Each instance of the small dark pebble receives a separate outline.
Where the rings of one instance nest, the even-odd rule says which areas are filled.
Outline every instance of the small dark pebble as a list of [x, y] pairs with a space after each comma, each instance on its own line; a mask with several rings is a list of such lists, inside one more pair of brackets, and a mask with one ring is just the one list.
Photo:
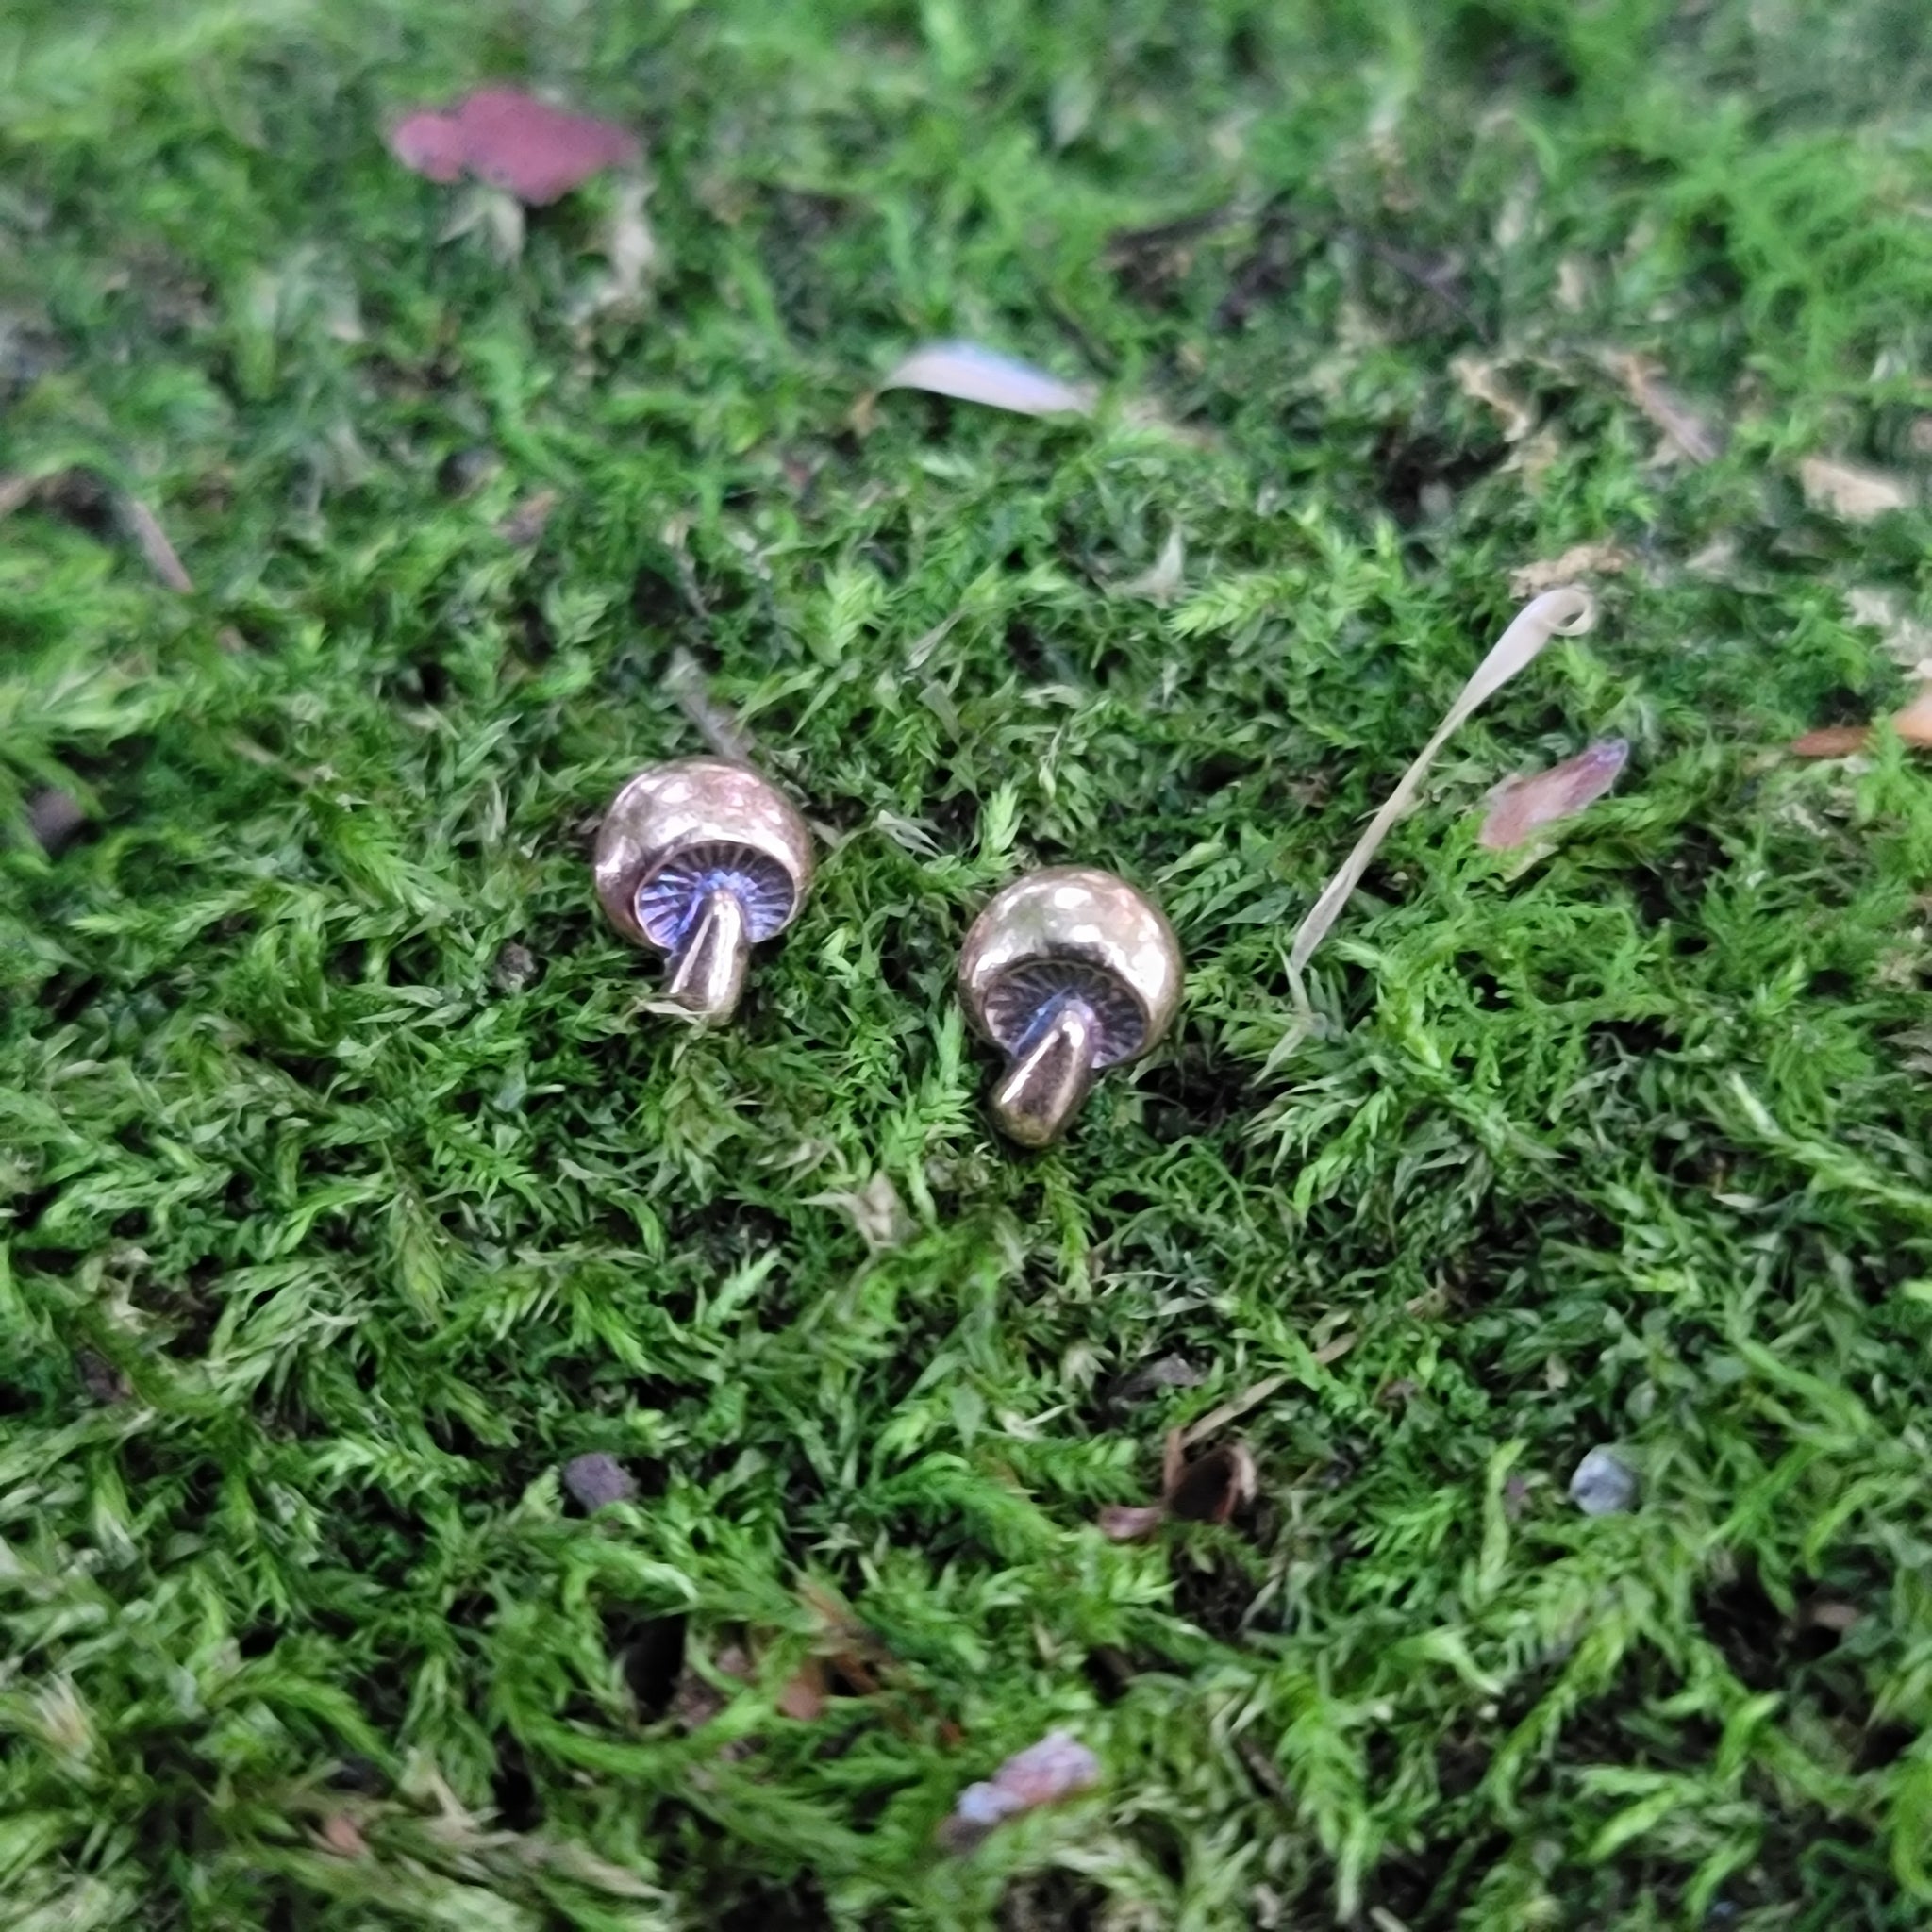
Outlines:
[[359, 1754], [350, 1754], [339, 1760], [327, 1780], [330, 1787], [337, 1790], [373, 1795], [382, 1794], [388, 1789], [389, 1779], [382, 1768], [372, 1759]]
[[76, 1356], [75, 1367], [83, 1388], [92, 1400], [102, 1405], [123, 1402], [132, 1393], [130, 1384], [118, 1368], [92, 1349], [81, 1349]]
[[57, 857], [74, 843], [89, 824], [86, 812], [71, 795], [57, 789], [44, 789], [35, 793], [27, 802], [26, 811], [29, 831], [49, 857]]
[[562, 1480], [569, 1492], [586, 1510], [594, 1510], [606, 1505], [631, 1500], [637, 1492], [636, 1483], [620, 1462], [607, 1453], [595, 1452], [575, 1457], [562, 1468]]
[[501, 463], [494, 450], [482, 446], [469, 446], [454, 451], [441, 461], [437, 473], [438, 486], [446, 496], [459, 499], [472, 494], [494, 475]]
[[539, 960], [529, 949], [518, 942], [511, 941], [505, 944], [496, 957], [493, 968], [494, 982], [501, 991], [512, 994], [522, 991], [536, 979], [540, 971]]

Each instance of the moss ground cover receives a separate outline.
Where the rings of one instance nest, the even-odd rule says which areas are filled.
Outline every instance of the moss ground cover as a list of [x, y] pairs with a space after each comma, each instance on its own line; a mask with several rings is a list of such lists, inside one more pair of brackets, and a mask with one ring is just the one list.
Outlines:
[[[1932, 230], [1923, 9], [1903, 0], [1286, 5], [424, 5], [12, 2], [0, 32], [0, 1893], [9, 1925], [53, 1927], [1917, 1927], [1932, 1895], [1932, 1600], [1924, 1399], [1932, 1302], [1925, 988], [1932, 789], [1890, 733], [1851, 762], [1786, 757], [1794, 733], [1894, 709], [1926, 644]], [[696, 1037], [641, 1008], [652, 975], [596, 919], [586, 859], [595, 813], [638, 765], [693, 749], [694, 676], [824, 834], [818, 888], [729, 1032]], [[1027, 863], [1105, 863], [1158, 893], [1190, 955], [1176, 1036], [1039, 1158], [993, 1142], [949, 975], [974, 909]], [[528, 217], [402, 172], [381, 132], [405, 108], [507, 77], [625, 122], [649, 148], [652, 264], [639, 301], [599, 302], [609, 228], [639, 205], [611, 178]], [[1602, 621], [1552, 649], [1457, 739], [1312, 968], [1308, 1029], [1284, 971], [1292, 925], [1518, 601], [1510, 575], [1594, 545]], [[858, 400], [915, 341], [970, 336], [1104, 391], [1093, 419], [1023, 420], [909, 393]], [[1095, 1520], [1158, 1493], [1163, 1436], [1267, 1386], [1211, 1439], [1253, 1453], [1253, 1507], [1116, 1545]], [[1633, 747], [1617, 791], [1526, 858], [1476, 842], [1489, 787], [1613, 733]], [[958, 1790], [1057, 1728], [1097, 1754], [1100, 1787], [950, 1854], [935, 1839]], [[1814, 458], [1882, 471], [1905, 507], [1860, 521], [1802, 477]], [[1639, 1474], [1636, 1508], [1585, 1517], [1565, 1484], [1604, 1445]], [[593, 1452], [622, 1463], [636, 1494], [587, 1515], [559, 1471]], [[130, 502], [149, 508], [193, 587], [157, 582]], [[89, 824], [47, 851], [25, 829], [57, 792]]]

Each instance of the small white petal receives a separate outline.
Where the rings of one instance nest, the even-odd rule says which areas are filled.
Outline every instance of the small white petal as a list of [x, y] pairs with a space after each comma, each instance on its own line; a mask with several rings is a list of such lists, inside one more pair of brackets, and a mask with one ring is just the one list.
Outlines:
[[1090, 413], [1096, 396], [1091, 385], [1069, 385], [1034, 367], [970, 341], [949, 341], [924, 345], [906, 358], [881, 383], [880, 389], [910, 388], [1022, 414], [1040, 416], [1062, 413]]

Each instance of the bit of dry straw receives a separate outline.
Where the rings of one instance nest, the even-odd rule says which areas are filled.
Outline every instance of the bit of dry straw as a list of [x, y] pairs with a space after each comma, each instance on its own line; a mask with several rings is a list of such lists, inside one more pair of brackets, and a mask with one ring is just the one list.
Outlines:
[[1466, 683], [1436, 730], [1308, 912], [1295, 935], [1289, 957], [1289, 974], [1299, 989], [1301, 973], [1336, 921], [1393, 824], [1412, 807], [1423, 781], [1445, 742], [1474, 710], [1536, 658], [1554, 637], [1580, 635], [1594, 623], [1595, 602], [1585, 589], [1571, 584], [1547, 591], [1521, 609]]

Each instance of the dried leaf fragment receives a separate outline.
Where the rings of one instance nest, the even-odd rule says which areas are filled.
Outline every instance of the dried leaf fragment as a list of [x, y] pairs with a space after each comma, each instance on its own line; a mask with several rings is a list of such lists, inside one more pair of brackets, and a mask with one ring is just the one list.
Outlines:
[[1574, 757], [1537, 773], [1507, 779], [1491, 792], [1477, 841], [1486, 849], [1498, 852], [1525, 844], [1541, 828], [1578, 814], [1610, 789], [1628, 759], [1629, 744], [1623, 739], [1608, 739], [1593, 744]]
[[941, 1840], [950, 1851], [962, 1852], [972, 1849], [1007, 1819], [1070, 1798], [1097, 1785], [1102, 1770], [1096, 1755], [1065, 1731], [1055, 1730], [1033, 1745], [1007, 1759], [991, 1779], [967, 1786], [941, 1828]]
[[1181, 1438], [1182, 1448], [1190, 1448], [1218, 1433], [1220, 1429], [1265, 1401], [1284, 1386], [1290, 1378], [1286, 1374], [1276, 1374], [1251, 1385], [1191, 1424]]
[[1102, 1509], [1095, 1524], [1111, 1541], [1134, 1541], [1149, 1536], [1167, 1519], [1222, 1524], [1253, 1500], [1257, 1489], [1257, 1469], [1251, 1450], [1238, 1440], [1191, 1460], [1186, 1454], [1190, 1442], [1201, 1424], [1191, 1431], [1170, 1430], [1164, 1441], [1160, 1499], [1145, 1506], [1113, 1505]]
[[167, 588], [180, 594], [191, 594], [194, 588], [192, 580], [152, 509], [139, 498], [124, 491], [120, 499], [121, 517], [153, 575]]
[[826, 1698], [826, 1688], [824, 1668], [816, 1658], [808, 1658], [805, 1664], [780, 1690], [775, 1700], [775, 1707], [781, 1715], [798, 1722], [810, 1723], [824, 1714]]
[[953, 341], [922, 345], [902, 360], [879, 385], [880, 391], [909, 388], [1021, 414], [1036, 416], [1091, 413], [1096, 393], [1091, 385], [1069, 385], [1033, 366], [972, 341]]
[[1910, 487], [1905, 480], [1874, 469], [1826, 458], [1812, 457], [1802, 460], [1799, 472], [1801, 487], [1807, 506], [1853, 523], [1870, 522], [1878, 516], [1909, 507], [1913, 499]]
[[1864, 1613], [1855, 1605], [1838, 1600], [1815, 1598], [1800, 1607], [1800, 1623], [1810, 1627], [1824, 1629], [1841, 1635], [1853, 1628], [1862, 1620]]
[[1589, 629], [1596, 617], [1594, 601], [1581, 586], [1566, 585], [1545, 591], [1520, 610], [1466, 682], [1437, 728], [1305, 917], [1294, 937], [1288, 963], [1291, 979], [1299, 987], [1300, 974], [1347, 903], [1391, 828], [1411, 808], [1424, 779], [1444, 743], [1475, 709], [1530, 663], [1556, 636], [1578, 636]]
[[1141, 575], [1110, 586], [1116, 594], [1143, 597], [1158, 604], [1168, 604], [1181, 590], [1185, 558], [1185, 542], [1179, 525], [1171, 528], [1155, 563]]
[[756, 747], [731, 709], [713, 695], [703, 666], [689, 649], [680, 644], [674, 652], [664, 676], [665, 686], [703, 742], [715, 756], [735, 763], [751, 764], [757, 761]]
[[[1848, 756], [1867, 748], [1872, 739], [1872, 726], [1863, 724], [1819, 727], [1793, 740], [1790, 750], [1802, 757], [1829, 758]], [[1902, 741], [1914, 748], [1932, 748], [1932, 680], [1923, 684], [1907, 704], [1890, 715], [1890, 724]]]
[[1587, 575], [1620, 574], [1636, 560], [1632, 552], [1613, 542], [1602, 541], [1576, 544], [1552, 559], [1541, 560], [1520, 567], [1511, 574], [1510, 586], [1512, 596], [1527, 599], [1550, 589]]
[[532, 207], [550, 203], [605, 169], [636, 161], [641, 152], [636, 137], [612, 123], [558, 109], [515, 89], [486, 89], [474, 92], [449, 110], [416, 109], [398, 122], [388, 137], [391, 152], [404, 165], [432, 180], [448, 184], [466, 173]]
[[497, 987], [507, 994], [520, 993], [538, 977], [541, 968], [535, 953], [519, 941], [507, 941], [497, 954], [492, 969], [492, 978]]
[[1905, 742], [1919, 748], [1932, 746], [1932, 681], [1923, 685], [1907, 705], [1892, 714], [1890, 722], [1895, 732]]
[[1109, 1541], [1124, 1542], [1139, 1541], [1152, 1535], [1166, 1519], [1167, 1509], [1164, 1502], [1142, 1506], [1113, 1505], [1104, 1507], [1096, 1520], [1097, 1526]]
[[1255, 1498], [1258, 1474], [1251, 1450], [1237, 1441], [1184, 1464], [1168, 1490], [1166, 1502], [1169, 1512], [1178, 1520], [1222, 1524]]
[[1864, 586], [1851, 588], [1846, 594], [1847, 612], [1852, 622], [1876, 629], [1882, 635], [1888, 653], [1901, 667], [1924, 677], [1932, 677], [1932, 625], [1912, 614], [1902, 592], [1887, 588]]
[[1112, 1392], [1112, 1400], [1123, 1403], [1138, 1400], [1158, 1390], [1198, 1386], [1204, 1379], [1203, 1374], [1184, 1357], [1176, 1354], [1168, 1354], [1145, 1363], [1123, 1377]]
[[1871, 726], [1863, 724], [1819, 727], [1806, 733], [1791, 741], [1790, 750], [1798, 756], [1811, 758], [1838, 758], [1852, 755], [1865, 748], [1871, 738]]
[[1620, 379], [1631, 402], [1665, 438], [1666, 452], [1699, 464], [1712, 462], [1723, 453], [1724, 435], [1692, 408], [1662, 380], [1661, 367], [1652, 357], [1629, 352], [1613, 352], [1604, 357], [1606, 366]]
[[875, 1173], [857, 1191], [833, 1191], [811, 1197], [811, 1205], [833, 1206], [846, 1214], [871, 1252], [880, 1254], [904, 1245], [916, 1231], [916, 1225], [904, 1205], [891, 1175], [882, 1170]]
[[1536, 425], [1535, 409], [1502, 380], [1502, 371], [1507, 365], [1505, 359], [1491, 359], [1465, 354], [1452, 360], [1451, 370], [1464, 394], [1492, 410], [1500, 419], [1505, 441], [1513, 444], [1523, 441]]
[[605, 242], [605, 254], [609, 266], [608, 276], [594, 297], [597, 308], [632, 304], [641, 298], [647, 278], [657, 266], [659, 256], [658, 244], [645, 210], [651, 185], [642, 179], [625, 182], [617, 194]]

